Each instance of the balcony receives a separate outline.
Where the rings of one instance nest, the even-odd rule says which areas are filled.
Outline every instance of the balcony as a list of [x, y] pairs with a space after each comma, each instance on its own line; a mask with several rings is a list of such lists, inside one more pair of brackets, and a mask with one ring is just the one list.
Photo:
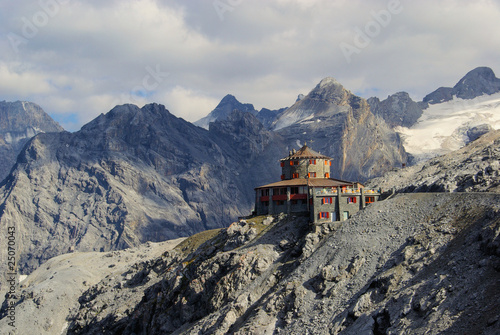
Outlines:
[[[324, 189], [316, 190], [316, 195], [337, 195], [337, 189], [335, 188], [322, 188]], [[360, 195], [361, 193], [361, 189], [357, 188], [345, 188], [341, 189], [341, 194], [347, 194]], [[369, 189], [363, 189], [364, 196], [365, 195], [371, 194], [375, 195], [379, 195], [381, 193], [377, 190]]]
[[290, 200], [296, 200], [307, 199], [307, 194], [291, 194], [290, 196]]

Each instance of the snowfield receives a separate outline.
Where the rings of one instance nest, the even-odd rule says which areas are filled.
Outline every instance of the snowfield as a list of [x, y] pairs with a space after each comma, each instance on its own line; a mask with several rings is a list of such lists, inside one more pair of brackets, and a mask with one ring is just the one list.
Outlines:
[[489, 95], [484, 95], [473, 99], [467, 100], [454, 97], [453, 100], [438, 104], [431, 105], [423, 111], [423, 115], [419, 119], [416, 124], [409, 128], [403, 127], [396, 127], [395, 129], [402, 137], [406, 151], [415, 157], [416, 162], [421, 161], [459, 149], [469, 142], [467, 134], [467, 130], [479, 125], [488, 124], [495, 130], [500, 129], [500, 93]]

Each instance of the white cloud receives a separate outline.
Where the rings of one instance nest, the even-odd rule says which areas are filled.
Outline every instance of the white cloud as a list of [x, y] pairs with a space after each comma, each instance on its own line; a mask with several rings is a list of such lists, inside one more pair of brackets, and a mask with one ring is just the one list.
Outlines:
[[176, 86], [170, 91], [164, 94], [162, 98], [166, 103], [166, 107], [171, 111], [181, 111], [181, 113], [177, 112], [176, 115], [192, 122], [196, 121], [202, 117], [206, 116], [207, 112], [213, 110], [220, 100], [209, 97], [201, 92], [196, 92], [190, 89], [179, 86]]
[[22, 65], [11, 63], [9, 64], [1, 62], [0, 65], [0, 92], [5, 95], [22, 95], [26, 93], [31, 94], [51, 94], [55, 93], [43, 74], [27, 69], [23, 69]]
[[[240, 101], [254, 104], [256, 108], [277, 108], [291, 105], [299, 93], [308, 93], [322, 77], [333, 76], [348, 89], [367, 98], [375, 94], [381, 98], [404, 89], [416, 100], [440, 86], [452, 86], [467, 72], [477, 66], [489, 66], [499, 72], [500, 10], [496, 1], [447, 0], [438, 2], [427, 0], [418, 1], [400, 0], [401, 11], [392, 15], [388, 23], [381, 26], [368, 45], [358, 49], [348, 63], [340, 47], [341, 43], [353, 44], [358, 28], [362, 31], [376, 20], [373, 13], [384, 11], [397, 0], [364, 1], [360, 0], [261, 0], [221, 1], [233, 7], [221, 17], [211, 1], [197, 0], [190, 1], [160, 0], [92, 1], [73, 0], [65, 4], [58, 0], [49, 0], [60, 3], [59, 7], [31, 38], [23, 36], [24, 25], [45, 9], [37, 2], [6, 2], [0, 4], [0, 84], [1, 100], [29, 100], [38, 103], [50, 114], [63, 118], [73, 114], [72, 131], [95, 116], [111, 109], [115, 103], [134, 103], [141, 106], [149, 102], [163, 103], [174, 114], [193, 121], [207, 114], [227, 94], [234, 94]], [[147, 69], [157, 69], [169, 74], [153, 85]], [[25, 39], [16, 53], [7, 37], [13, 33]]]

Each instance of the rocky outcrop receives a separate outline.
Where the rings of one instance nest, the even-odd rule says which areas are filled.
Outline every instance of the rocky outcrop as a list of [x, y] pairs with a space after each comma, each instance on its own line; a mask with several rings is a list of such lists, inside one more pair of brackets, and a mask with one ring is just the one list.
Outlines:
[[65, 130], [48, 115], [43, 110], [40, 106], [30, 102], [23, 102], [19, 101], [13, 102], [0, 101], [0, 181], [6, 177], [16, 161], [17, 156], [28, 141], [30, 139], [37, 134], [43, 132], [60, 132]]
[[479, 67], [467, 73], [453, 88], [446, 87], [442, 87], [424, 97], [423, 102], [431, 104], [441, 103], [447, 101], [452, 100], [454, 96], [463, 99], [472, 99], [485, 94], [491, 95], [500, 91], [500, 79], [496, 77], [491, 68], [485, 67]]
[[422, 114], [422, 109], [417, 102], [413, 101], [406, 92], [399, 92], [389, 96], [385, 100], [381, 101], [377, 97], [369, 98], [367, 101], [373, 114], [382, 117], [390, 127], [394, 128], [398, 126], [409, 127], [416, 123]]
[[393, 189], [403, 192], [485, 192], [500, 192], [500, 131], [491, 131], [460, 149], [445, 155], [436, 157], [420, 164], [390, 172], [381, 177], [370, 180], [367, 186], [372, 188]]

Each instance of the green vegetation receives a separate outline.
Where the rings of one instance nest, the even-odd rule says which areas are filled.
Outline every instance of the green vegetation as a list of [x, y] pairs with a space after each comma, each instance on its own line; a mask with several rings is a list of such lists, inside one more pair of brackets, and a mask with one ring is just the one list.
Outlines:
[[205, 242], [216, 237], [222, 229], [218, 228], [220, 229], [216, 229], [204, 231], [191, 236], [176, 246], [174, 250], [179, 251], [185, 255], [188, 255], [197, 249]]

